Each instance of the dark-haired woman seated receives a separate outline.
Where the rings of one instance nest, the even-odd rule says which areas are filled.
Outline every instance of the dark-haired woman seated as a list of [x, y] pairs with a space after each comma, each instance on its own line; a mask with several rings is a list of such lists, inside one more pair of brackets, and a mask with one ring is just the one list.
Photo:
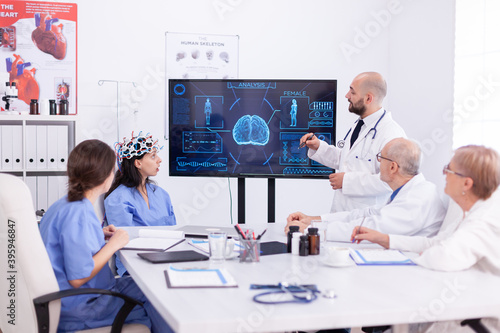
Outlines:
[[[135, 283], [130, 277], [115, 279], [107, 263], [114, 253], [128, 243], [129, 238], [127, 232], [110, 225], [103, 229], [94, 211], [93, 204], [99, 196], [107, 192], [113, 179], [115, 155], [112, 149], [106, 144], [98, 140], [87, 140], [77, 145], [69, 155], [67, 168], [68, 178], [68, 194], [53, 204], [48, 210], [40, 222], [40, 231], [61, 290], [81, 287], [107, 289], [125, 294], [144, 303], [144, 308], [136, 306], [126, 319], [126, 323], [140, 323], [152, 328], [152, 332], [171, 332], [170, 328], [149, 302]], [[61, 312], [58, 331], [73, 331], [111, 325], [123, 303], [121, 299], [104, 295], [81, 295], [62, 299], [61, 304]], [[105, 238], [110, 239], [106, 244]]]
[[[123, 227], [130, 226], [160, 226], [175, 225], [176, 221], [170, 197], [166, 191], [152, 182], [149, 177], [156, 176], [162, 161], [157, 153], [161, 150], [158, 144], [158, 140], [154, 140], [150, 134], [144, 135], [140, 132], [137, 136], [132, 135], [130, 140], [124, 139], [124, 143], [117, 143], [115, 149], [118, 159], [119, 170], [116, 172], [115, 179], [109, 191], [106, 195], [104, 203], [106, 218], [109, 224]], [[122, 275], [127, 271], [117, 257], [116, 262], [118, 275]]]

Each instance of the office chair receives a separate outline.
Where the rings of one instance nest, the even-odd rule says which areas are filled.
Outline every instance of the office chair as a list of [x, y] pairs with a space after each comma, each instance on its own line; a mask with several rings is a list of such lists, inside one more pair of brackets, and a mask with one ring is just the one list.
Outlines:
[[19, 332], [45, 332], [56, 333], [60, 316], [61, 298], [82, 294], [106, 294], [122, 298], [125, 302], [116, 317], [112, 326], [81, 331], [86, 333], [115, 332], [150, 332], [146, 325], [135, 324], [123, 325], [124, 321], [128, 314], [133, 308], [141, 303], [125, 295], [107, 290], [84, 288], [60, 290], [54, 272], [39, 231], [29, 190], [23, 181], [14, 176], [0, 173], [0, 271], [2, 275], [0, 289], [2, 300], [7, 299], [2, 305], [2, 309], [7, 307], [7, 315], [0, 316], [0, 325], [2, 333]]

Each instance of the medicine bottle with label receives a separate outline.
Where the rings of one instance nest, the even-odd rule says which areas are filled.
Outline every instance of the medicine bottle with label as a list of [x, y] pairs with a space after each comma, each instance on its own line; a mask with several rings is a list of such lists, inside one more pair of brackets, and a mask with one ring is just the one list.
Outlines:
[[309, 228], [308, 231], [309, 251], [309, 255], [319, 255], [320, 253], [320, 237], [318, 233], [318, 228]]

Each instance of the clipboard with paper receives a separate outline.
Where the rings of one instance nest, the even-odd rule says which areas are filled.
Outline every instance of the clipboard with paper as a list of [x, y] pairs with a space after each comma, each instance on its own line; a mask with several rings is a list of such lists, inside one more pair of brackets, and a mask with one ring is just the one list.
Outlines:
[[351, 257], [357, 265], [415, 265], [415, 263], [405, 254], [398, 250], [372, 249], [354, 249], [350, 248], [349, 251]]
[[198, 267], [181, 268], [171, 265], [164, 272], [168, 288], [234, 288], [238, 287], [237, 283], [231, 274], [224, 268], [196, 268]]

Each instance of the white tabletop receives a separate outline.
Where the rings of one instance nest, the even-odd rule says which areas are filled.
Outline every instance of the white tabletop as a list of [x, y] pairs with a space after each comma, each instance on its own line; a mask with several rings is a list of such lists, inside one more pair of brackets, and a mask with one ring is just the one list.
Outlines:
[[[176, 332], [271, 332], [382, 325], [498, 316], [500, 309], [500, 278], [473, 270], [451, 273], [431, 271], [417, 266], [353, 266], [336, 268], [324, 265], [324, 255], [302, 257], [285, 254], [263, 256], [259, 263], [240, 263], [236, 260], [229, 260], [222, 264], [235, 278], [239, 288], [167, 289], [164, 273], [169, 264], [152, 264], [139, 258], [135, 251], [120, 251], [120, 257], [126, 268], [147, 297]], [[334, 289], [338, 296], [334, 300], [321, 297], [308, 304], [292, 304], [264, 305], [253, 302], [252, 297], [261, 291], [249, 290], [250, 284], [276, 284], [283, 281], [304, 284], [316, 284], [320, 290]], [[212, 262], [175, 263], [175, 267], [209, 267]], [[272, 227], [275, 232], [268, 232], [271, 236], [284, 242], [285, 238], [281, 234], [282, 227]], [[323, 242], [328, 246], [350, 246], [352, 244]], [[186, 244], [171, 250], [194, 249]], [[352, 245], [363, 248], [367, 245]]]

